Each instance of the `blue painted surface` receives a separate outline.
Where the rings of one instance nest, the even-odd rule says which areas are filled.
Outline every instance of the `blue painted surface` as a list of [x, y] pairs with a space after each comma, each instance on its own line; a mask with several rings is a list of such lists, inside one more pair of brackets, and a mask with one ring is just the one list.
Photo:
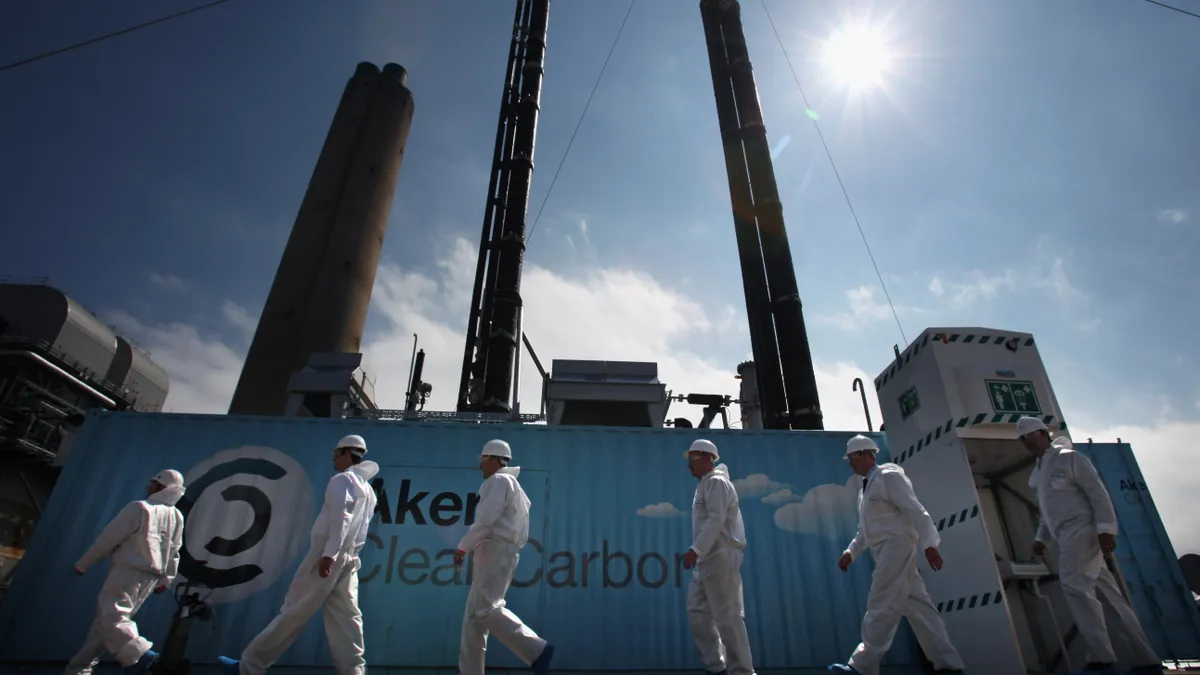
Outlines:
[[1163, 660], [1200, 660], [1200, 614], [1184, 579], [1177, 557], [1137, 463], [1131, 445], [1122, 443], [1081, 443], [1074, 447], [1091, 459], [1111, 496], [1119, 521], [1116, 556], [1135, 608], [1151, 643]]
[[[344, 433], [362, 433], [381, 467], [381, 500], [360, 574], [368, 663], [373, 667], [449, 667], [456, 663], [459, 629], [467, 587], [449, 563], [481, 479], [475, 466], [482, 442], [499, 435], [510, 441], [533, 507], [532, 539], [522, 556], [508, 605], [534, 629], [560, 646], [554, 664], [561, 669], [697, 670], [699, 665], [686, 624], [685, 599], [690, 573], [677, 568], [677, 557], [690, 543], [690, 508], [695, 482], [687, 472], [683, 452], [695, 437], [715, 440], [740, 490], [749, 543], [743, 570], [748, 627], [758, 670], [814, 668], [846, 658], [857, 643], [873, 565], [865, 558], [843, 575], [835, 563], [856, 529], [854, 490], [845, 486], [852, 473], [841, 458], [848, 433], [759, 432], [699, 430], [475, 426], [329, 420], [108, 413], [88, 420], [0, 612], [0, 662], [63, 661], [80, 645], [92, 616], [102, 568], [77, 579], [70, 567], [114, 514], [162, 467], [184, 470], [190, 488], [185, 542], [189, 555], [222, 572], [208, 581], [216, 585], [217, 621], [194, 626], [190, 657], [202, 662], [239, 651], [276, 613], [305, 547], [318, 496], [332, 472], [330, 449]], [[296, 667], [330, 663], [319, 617], [279, 663]], [[156, 596], [137, 617], [151, 639], [160, 638], [174, 604]], [[256, 512], [242, 498], [271, 503], [266, 535], [246, 538]], [[904, 629], [888, 659], [896, 665], [917, 663], [914, 642]], [[518, 667], [517, 659], [492, 640], [489, 666]]]

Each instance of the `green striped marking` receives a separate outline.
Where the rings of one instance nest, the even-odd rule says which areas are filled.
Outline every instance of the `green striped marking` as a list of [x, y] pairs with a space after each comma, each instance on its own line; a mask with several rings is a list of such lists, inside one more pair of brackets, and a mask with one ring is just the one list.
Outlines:
[[[980, 345], [1002, 346], [1009, 340], [1015, 337], [1021, 338], [1017, 335], [965, 334], [939, 332], [935, 333], [926, 332], [904, 351], [892, 366], [875, 380], [876, 392], [906, 366], [920, 351], [928, 346], [932, 340], [934, 344], [941, 343], [945, 344], [956, 343]], [[1023, 347], [1029, 347], [1034, 345], [1034, 338], [1026, 337], [1022, 339]]]
[[939, 532], [947, 528], [950, 528], [967, 520], [977, 518], [979, 514], [979, 507], [977, 504], [972, 508], [965, 508], [960, 512], [951, 513], [948, 517], [943, 517], [937, 526]]
[[[894, 462], [898, 464], [902, 464], [914, 455], [938, 440], [944, 435], [950, 434], [953, 430], [987, 423], [994, 424], [1006, 423], [1014, 425], [1023, 414], [1003, 414], [981, 413], [970, 417], [963, 417], [956, 420], [952, 418], [939, 427], [920, 438], [897, 456]], [[1044, 423], [1049, 426], [1054, 422], [1056, 416], [1046, 415], [1041, 418]], [[1067, 430], [1066, 422], [1061, 421], [1057, 424], [1060, 430]]]
[[939, 602], [937, 607], [938, 613], [947, 613], [991, 605], [999, 604], [1003, 599], [1002, 591], [991, 592], [964, 597], [954, 600]]

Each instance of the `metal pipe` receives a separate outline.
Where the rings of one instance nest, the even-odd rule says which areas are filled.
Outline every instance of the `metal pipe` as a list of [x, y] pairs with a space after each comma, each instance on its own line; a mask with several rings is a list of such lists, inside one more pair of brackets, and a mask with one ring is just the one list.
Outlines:
[[[519, 342], [515, 347], [513, 362], [511, 405], [511, 412], [510, 419], [516, 421], [520, 421], [520, 399], [519, 397], [520, 377], [521, 346]], [[522, 331], [523, 315], [523, 306], [518, 311], [516, 325], [516, 331], [518, 335], [523, 335]]]
[[757, 221], [763, 263], [767, 279], [785, 397], [789, 428], [805, 430], [822, 430], [823, 422], [811, 353], [787, 234], [766, 132], [740, 16], [740, 4], [735, 0], [723, 0], [713, 5], [720, 18], [732, 87], [735, 98], [747, 169], [754, 202], [753, 211]]
[[852, 390], [860, 392], [863, 407], [866, 418], [869, 433], [873, 431], [869, 408], [867, 400], [865, 387], [861, 378], [854, 378], [852, 386]]
[[1029, 580], [1032, 587], [1033, 595], [1044, 602], [1050, 615], [1052, 626], [1059, 643], [1061, 651], [1061, 658], [1065, 663], [1067, 668], [1067, 672], [1075, 672], [1071, 665], [1067, 647], [1064, 638], [1057, 621], [1053, 606], [1048, 596], [1041, 593], [1037, 579]]
[[785, 391], [770, 304], [766, 273], [756, 224], [749, 176], [746, 166], [742, 135], [733, 91], [718, 5], [711, 0], [702, 0], [700, 7], [704, 27], [718, 121], [725, 160], [749, 329], [756, 374], [755, 383], [762, 427], [773, 429], [787, 429]]
[[480, 325], [484, 318], [480, 305], [485, 293], [485, 280], [487, 276], [487, 264], [495, 227], [496, 207], [504, 207], [497, 195], [498, 187], [507, 191], [507, 161], [511, 150], [513, 97], [517, 89], [515, 79], [519, 74], [517, 66], [523, 28], [522, 18], [526, 10], [526, 0], [517, 0], [514, 19], [513, 34], [510, 45], [496, 135], [491, 172], [481, 233], [476, 272], [469, 315], [457, 407], [458, 411], [466, 411], [470, 406], [469, 392], [473, 361], [480, 346]]
[[414, 340], [412, 354], [410, 358], [410, 370], [406, 387], [406, 397], [411, 395], [413, 390], [413, 376], [415, 364], [417, 348], [418, 335], [415, 333], [413, 334]]
[[35, 493], [24, 472], [18, 469], [17, 473], [20, 480], [28, 495], [30, 501], [33, 505], [39, 517], [43, 516], [43, 507], [39, 502]]
[[406, 397], [406, 411], [413, 411], [421, 397], [421, 391], [419, 390], [422, 384], [423, 368], [425, 357], [425, 353], [422, 348], [416, 355], [410, 389]]
[[514, 360], [520, 338], [517, 327], [522, 302], [520, 285], [525, 245], [526, 220], [530, 188], [534, 167], [537, 121], [539, 112], [549, 8], [549, 0], [533, 0], [528, 31], [525, 40], [525, 57], [522, 69], [521, 96], [518, 105], [516, 132], [509, 187], [506, 195], [502, 237], [498, 241], [499, 259], [492, 311], [492, 325], [486, 341], [487, 356], [485, 369], [483, 400], [480, 407], [483, 412], [509, 412]]
[[23, 356], [33, 360], [57, 373], [61, 376], [85, 391], [92, 396], [104, 403], [110, 408], [116, 408], [116, 402], [81, 380], [39, 355], [31, 351], [3, 350], [0, 355]]

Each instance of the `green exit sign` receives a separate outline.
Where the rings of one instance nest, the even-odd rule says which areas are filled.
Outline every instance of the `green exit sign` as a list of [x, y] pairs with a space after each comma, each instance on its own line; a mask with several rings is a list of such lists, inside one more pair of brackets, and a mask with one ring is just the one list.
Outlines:
[[1016, 414], [1024, 414], [1040, 416], [1042, 413], [1032, 381], [1014, 380], [985, 380], [992, 407], [995, 413]]
[[920, 408], [920, 403], [916, 388], [914, 385], [904, 392], [899, 399], [899, 404], [903, 419], [907, 419]]

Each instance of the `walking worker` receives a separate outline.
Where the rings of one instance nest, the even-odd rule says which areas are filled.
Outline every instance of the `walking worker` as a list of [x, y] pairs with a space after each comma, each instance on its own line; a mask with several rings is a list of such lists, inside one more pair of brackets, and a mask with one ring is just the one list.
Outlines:
[[747, 541], [737, 492], [729, 478], [728, 467], [715, 464], [720, 458], [718, 449], [711, 441], [700, 439], [693, 442], [685, 454], [691, 474], [698, 480], [692, 508], [693, 543], [683, 558], [684, 569], [696, 568], [688, 590], [687, 605], [690, 630], [706, 671], [711, 674], [754, 675], [752, 657], [745, 620], [741, 568]]
[[75, 565], [76, 575], [82, 575], [93, 565], [106, 556], [110, 559], [109, 573], [99, 593], [97, 614], [82, 647], [70, 660], [64, 675], [88, 675], [106, 651], [114, 655], [127, 674], [138, 675], [145, 672], [159, 655], [151, 649], [152, 643], [141, 636], [133, 617], [151, 594], [165, 592], [176, 577], [183, 539], [184, 517], [175, 506], [185, 493], [183, 477], [178, 471], [168, 469], [157, 474], [147, 486], [145, 499], [130, 502], [116, 515]]
[[[1021, 417], [1016, 426], [1020, 442], [1038, 460], [1028, 484], [1036, 492], [1040, 515], [1033, 555], [1040, 558], [1052, 539], [1058, 543], [1058, 576], [1066, 601], [1088, 650], [1086, 671], [1114, 674], [1117, 660], [1109, 635], [1110, 628], [1122, 635], [1130, 650], [1136, 673], [1163, 673], [1161, 661], [1150, 644], [1134, 611], [1122, 594], [1103, 557], [1115, 551], [1118, 527], [1116, 514], [1109, 494], [1090, 460], [1074, 450], [1071, 441], [1063, 436], [1052, 441], [1046, 425], [1036, 417]], [[1116, 625], [1106, 623], [1104, 604], [1110, 609]]]
[[863, 479], [859, 495], [859, 525], [856, 535], [837, 563], [843, 572], [865, 551], [870, 549], [876, 562], [861, 631], [862, 640], [846, 664], [833, 664], [827, 669], [831, 672], [879, 675], [881, 661], [890, 648], [902, 617], [907, 618], [921, 648], [932, 663], [936, 672], [962, 672], [962, 659], [949, 640], [944, 622], [933, 603], [917, 568], [918, 549], [922, 550], [929, 565], [936, 572], [942, 568], [943, 562], [938, 550], [940, 536], [929, 514], [915, 496], [911, 483], [900, 466], [892, 463], [877, 464], [878, 445], [867, 436], [857, 435], [848, 441], [845, 456], [854, 472]]
[[556, 648], [529, 628], [506, 605], [505, 597], [519, 562], [519, 552], [529, 538], [530, 501], [518, 481], [520, 467], [509, 466], [512, 456], [510, 445], [502, 440], [490, 440], [482, 448], [479, 465], [484, 481], [479, 490], [474, 522], [459, 544], [454, 554], [455, 566], [461, 566], [468, 553], [473, 553], [473, 574], [462, 623], [459, 657], [459, 672], [463, 675], [484, 675], [487, 639], [491, 634], [532, 668], [536, 675], [545, 675]]
[[311, 531], [310, 550], [301, 563], [286, 594], [280, 613], [243, 651], [240, 661], [221, 656], [218, 662], [226, 675], [261, 675], [297, 640], [317, 610], [323, 611], [325, 630], [335, 672], [339, 675], [364, 675], [366, 670], [363, 622], [358, 600], [360, 553], [365, 544], [370, 521], [375, 511], [377, 498], [369, 482], [379, 471], [377, 463], [363, 459], [368, 449], [365, 441], [360, 435], [348, 435], [340, 440], [333, 451], [334, 475], [327, 484], [322, 508]]

